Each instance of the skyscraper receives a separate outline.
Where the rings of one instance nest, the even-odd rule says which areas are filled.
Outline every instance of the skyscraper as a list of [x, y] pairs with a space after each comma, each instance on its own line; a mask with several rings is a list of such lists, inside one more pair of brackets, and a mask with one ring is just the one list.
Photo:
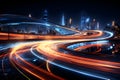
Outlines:
[[97, 30], [101, 29], [100, 28], [99, 26], [100, 26], [99, 22], [97, 22]]
[[61, 25], [64, 26], [65, 26], [65, 19], [64, 14], [62, 14]]
[[43, 12], [42, 21], [43, 19], [46, 23], [48, 20], [48, 11], [45, 9]]
[[84, 11], [81, 13], [80, 24], [80, 25], [78, 29], [79, 30], [88, 30], [89, 25], [88, 24], [90, 20], [90, 19]]
[[72, 18], [70, 18], [68, 23], [68, 27], [71, 28], [72, 26]]
[[115, 26], [115, 21], [112, 21], [112, 26]]
[[93, 19], [91, 23], [91, 30], [94, 30], [98, 28], [96, 27], [97, 25], [96, 19]]

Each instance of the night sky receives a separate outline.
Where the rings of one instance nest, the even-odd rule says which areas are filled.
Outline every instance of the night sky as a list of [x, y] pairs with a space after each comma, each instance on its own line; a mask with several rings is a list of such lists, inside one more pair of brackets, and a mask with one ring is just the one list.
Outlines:
[[60, 23], [60, 18], [63, 12], [65, 14], [66, 18], [70, 18], [69, 17], [73, 18], [73, 22], [76, 23], [78, 23], [80, 19], [81, 12], [86, 12], [87, 15], [93, 18], [95, 18], [102, 23], [106, 23], [111, 21], [114, 20], [115, 20], [120, 23], [120, 10], [119, 1], [117, 0], [86, 0], [0, 0], [0, 14], [16, 14], [23, 15], [27, 16], [30, 12], [34, 18], [40, 18], [43, 10], [46, 9], [48, 10], [48, 14], [51, 21], [56, 23]]

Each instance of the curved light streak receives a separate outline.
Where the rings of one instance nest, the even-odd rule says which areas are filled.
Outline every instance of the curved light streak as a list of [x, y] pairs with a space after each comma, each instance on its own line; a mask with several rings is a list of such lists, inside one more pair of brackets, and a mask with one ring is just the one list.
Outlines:
[[[11, 52], [9, 57], [11, 62], [16, 69], [20, 72], [22, 72], [15, 66], [18, 66], [27, 72], [33, 75], [39, 79], [44, 80], [65, 80], [53, 74], [51, 74], [44, 70], [34, 65], [23, 58], [22, 58], [21, 54], [22, 54], [27, 51], [28, 51], [30, 50], [25, 48], [31, 46], [34, 44], [35, 46], [35, 43], [38, 44], [38, 42], [33, 42], [31, 43], [26, 43], [26, 45], [24, 44], [25, 45], [22, 44], [14, 48], [12, 52]], [[22, 74], [26, 77], [23, 72]], [[27, 50], [22, 50], [22, 49], [26, 49]]]
[[[101, 76], [89, 73], [84, 71], [76, 70], [76, 69], [64, 66], [65, 65], [58, 64], [54, 62], [49, 61], [50, 64], [53, 64], [54, 65], [62, 68], [65, 69], [75, 72], [81, 74], [88, 76], [97, 78], [107, 80], [110, 79], [102, 76]], [[39, 58], [40, 59], [46, 61], [48, 61], [47, 59], [44, 58], [38, 55], [34, 52], [32, 48], [31, 49], [32, 54]]]
[[[52, 76], [53, 78], [62, 79], [59, 77], [55, 76], [52, 72], [49, 67], [49, 63], [50, 64], [63, 68], [67, 70], [69, 70], [76, 73], [85, 75], [96, 78], [101, 79], [108, 80], [111, 78], [107, 77], [106, 77], [100, 74], [97, 74], [90, 72], [79, 70], [72, 67], [61, 64], [54, 62], [54, 59], [59, 61], [66, 62], [66, 63], [82, 67], [91, 68], [89, 69], [94, 69], [93, 66], [97, 68], [94, 70], [97, 70], [116, 73], [117, 72], [111, 71], [114, 69], [119, 70], [120, 68], [120, 63], [107, 61], [94, 59], [82, 57], [72, 56], [74, 55], [65, 54], [61, 52], [58, 51], [60, 45], [64, 45], [70, 43], [80, 42], [87, 41], [100, 40], [107, 39], [113, 36], [113, 33], [107, 31], [103, 32], [98, 30], [94, 31], [90, 31], [94, 33], [91, 35], [80, 35], [72, 36], [74, 35], [66, 36], [47, 36], [49, 37], [44, 36], [40, 37], [46, 39], [67, 39], [65, 40], [49, 40], [37, 42], [33, 42], [17, 46], [18, 47], [14, 48], [12, 52], [11, 52], [9, 57], [11, 61], [14, 64], [20, 67], [24, 70], [33, 75], [39, 78], [40, 79], [47, 79], [39, 74], [38, 73], [39, 71], [42, 72], [48, 76]], [[30, 48], [30, 51], [33, 55], [42, 60], [46, 61], [46, 65], [48, 72], [44, 71], [42, 70], [44, 69], [39, 68], [36, 66], [27, 61], [21, 56], [19, 55], [26, 53], [24, 52], [29, 51]], [[23, 66], [23, 64], [20, 64], [19, 60], [20, 61], [22, 61], [27, 66]], [[40, 54], [34, 52], [34, 49], [40, 53]], [[43, 55], [47, 58], [45, 58], [39, 55], [41, 54]], [[29, 70], [32, 68], [36, 69], [33, 71]], [[18, 61], [15, 59], [13, 58], [18, 58]], [[25, 48], [26, 50], [21, 50]], [[119, 73], [118, 71], [117, 73]], [[73, 39], [75, 40], [72, 40]]]

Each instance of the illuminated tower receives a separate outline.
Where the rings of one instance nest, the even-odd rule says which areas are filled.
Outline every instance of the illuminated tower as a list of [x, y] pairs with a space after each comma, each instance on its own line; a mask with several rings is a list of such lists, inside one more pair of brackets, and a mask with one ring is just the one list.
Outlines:
[[71, 26], [72, 22], [72, 18], [69, 19], [69, 23]]
[[42, 21], [43, 19], [46, 23], [48, 20], [48, 11], [45, 9], [43, 13]]
[[112, 26], [115, 26], [115, 21], [112, 21]]
[[99, 30], [100, 27], [98, 26], [100, 26], [98, 21], [97, 24], [96, 28], [97, 27], [96, 29]]
[[95, 30], [97, 25], [96, 20], [97, 19], [93, 19], [91, 23], [91, 30]]
[[72, 26], [72, 18], [70, 18], [68, 23], [68, 27], [71, 28]]
[[83, 16], [81, 16], [80, 26], [79, 30], [84, 30], [85, 24], [85, 17]]
[[87, 17], [85, 21], [85, 25], [87, 30], [88, 30], [92, 29], [90, 27], [90, 17]]
[[64, 14], [62, 15], [61, 24], [63, 26], [65, 26], [65, 19]]
[[87, 27], [87, 25], [89, 21], [89, 19], [86, 13], [83, 11], [81, 14], [80, 23], [80, 27], [77, 29], [82, 30], [87, 30], [88, 25]]

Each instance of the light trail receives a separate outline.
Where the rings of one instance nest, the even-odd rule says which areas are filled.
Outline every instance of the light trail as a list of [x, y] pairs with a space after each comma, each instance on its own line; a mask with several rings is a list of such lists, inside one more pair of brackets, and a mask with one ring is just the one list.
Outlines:
[[[74, 68], [67, 67], [61, 64], [60, 64], [53, 62], [49, 61], [49, 63], [62, 68], [75, 72], [81, 74], [88, 76], [93, 77], [100, 79], [108, 80], [110, 79], [99, 75], [94, 74], [84, 71], [81, 70], [81, 71]], [[38, 55], [34, 52], [33, 53], [33, 49], [31, 47], [31, 51], [33, 54], [34, 55], [42, 60], [47, 61], [48, 61], [48, 60]]]
[[[64, 79], [52, 73], [51, 69], [49, 68], [49, 64], [57, 66], [76, 73], [92, 77], [96, 78], [101, 79], [107, 80], [112, 79], [112, 78], [108, 76], [104, 76], [103, 74], [99, 74], [94, 72], [90, 72], [86, 70], [85, 71], [77, 69], [74, 67], [69, 66], [54, 62], [54, 60], [59, 61], [63, 61], [61, 62], [66, 63], [71, 65], [75, 65], [79, 67], [82, 67], [87, 68], [104, 72], [109, 72], [117, 74], [120, 74], [119, 69], [120, 71], [120, 63], [118, 62], [114, 62], [102, 60], [95, 59], [82, 57], [78, 56], [74, 56], [69, 54], [65, 54], [61, 52], [59, 52], [59, 46], [71, 43], [87, 41], [100, 40], [107, 39], [113, 36], [113, 34], [107, 31], [103, 32], [98, 30], [96, 31], [91, 31], [94, 33], [91, 35], [77, 35], [79, 34], [72, 36], [74, 35], [66, 36], [39, 36], [39, 38], [50, 39], [66, 39], [64, 40], [50, 40], [34, 42], [29, 42], [25, 44], [21, 44], [14, 48], [10, 54], [9, 58], [13, 65], [16, 65], [16, 67], [20, 67], [22, 69], [38, 78], [44, 80], [48, 80], [50, 79], [55, 80], [57, 79], [60, 80]], [[36, 66], [22, 57], [22, 56], [26, 54], [27, 51], [29, 55], [31, 51], [32, 55], [33, 55], [40, 59], [41, 60], [43, 60], [47, 63], [46, 64], [47, 71], [41, 68]], [[96, 45], [95, 43], [94, 45], [86, 46], [88, 47], [83, 46], [82, 48], [85, 49], [92, 46], [96, 46]], [[47, 58], [45, 58], [40, 55], [43, 55]], [[101, 44], [98, 44], [97, 46], [101, 46]], [[33, 51], [36, 50], [37, 52], [37, 53]], [[79, 47], [78, 49], [80, 49]], [[29, 50], [30, 52], [28, 52]]]
[[[84, 51], [90, 48], [94, 47], [98, 50], [93, 51], [93, 50], [88, 52], [91, 54], [95, 54], [100, 52], [101, 50], [102, 52], [102, 46], [110, 46], [112, 44], [110, 44], [106, 41], [96, 41], [98, 42], [94, 42], [90, 44], [85, 44], [84, 46], [82, 45], [78, 45], [80, 46], [73, 48], [75, 49], [70, 49], [76, 51], [81, 51], [81, 53], [84, 49]], [[72, 46], [74, 45], [70, 45], [69, 47], [68, 45], [68, 48]]]
[[7, 55], [8, 54], [5, 54], [2, 59], [2, 69], [4, 76], [6, 74], [5, 71], [4, 60]]
[[31, 46], [36, 43], [37, 44], [39, 43], [37, 42], [32, 42], [31, 44], [29, 43], [26, 45], [24, 45], [20, 44], [22, 45], [15, 47], [17, 48], [14, 48], [12, 52], [11, 52], [9, 57], [13, 65], [17, 65], [18, 66], [27, 72], [33, 75], [39, 79], [44, 80], [64, 80], [62, 78], [58, 77], [53, 74], [51, 74], [41, 68], [38, 67], [29, 62], [20, 56], [21, 55], [27, 51], [28, 51], [30, 50], [25, 48]]
[[[0, 39], [1, 40], [25, 40], [23, 39], [27, 40], [34, 39], [32, 40], [37, 39], [43, 39], [48, 40], [61, 39], [82, 39], [83, 37], [87, 39], [88, 38], [92, 38], [100, 36], [102, 36], [103, 32], [102, 34], [102, 31], [96, 30], [95, 29], [93, 33], [98, 33], [93, 35], [87, 36], [85, 36], [81, 34], [77, 35], [73, 34], [75, 35], [68, 35], [64, 36], [58, 35], [60, 36], [55, 35], [51, 36], [53, 35], [40, 35], [26, 34], [21, 34], [13, 33], [9, 33], [9, 35], [8, 37], [8, 33], [0, 33], [1, 38]], [[88, 30], [88, 32], [89, 32], [89, 31]], [[90, 30], [90, 32], [91, 32], [91, 31]]]
[[[86, 58], [73, 56], [66, 54], [64, 54], [57, 51], [59, 50], [55, 47], [55, 43], [56, 44], [60, 43], [56, 41], [52, 42], [50, 41], [48, 42], [49, 41], [41, 43], [40, 43], [37, 48], [36, 48], [38, 52], [42, 53], [49, 58], [49, 57], [55, 59], [57, 58], [58, 60], [67, 61], [71, 63], [71, 62], [82, 65], [83, 64], [91, 65], [91, 68], [94, 66], [102, 66], [98, 68], [102, 69], [100, 70], [103, 70], [104, 72], [103, 67], [104, 67], [113, 68], [118, 68], [119, 70], [120, 66], [119, 63], [111, 62], [107, 61], [97, 60]], [[65, 42], [64, 40], [63, 42]]]

